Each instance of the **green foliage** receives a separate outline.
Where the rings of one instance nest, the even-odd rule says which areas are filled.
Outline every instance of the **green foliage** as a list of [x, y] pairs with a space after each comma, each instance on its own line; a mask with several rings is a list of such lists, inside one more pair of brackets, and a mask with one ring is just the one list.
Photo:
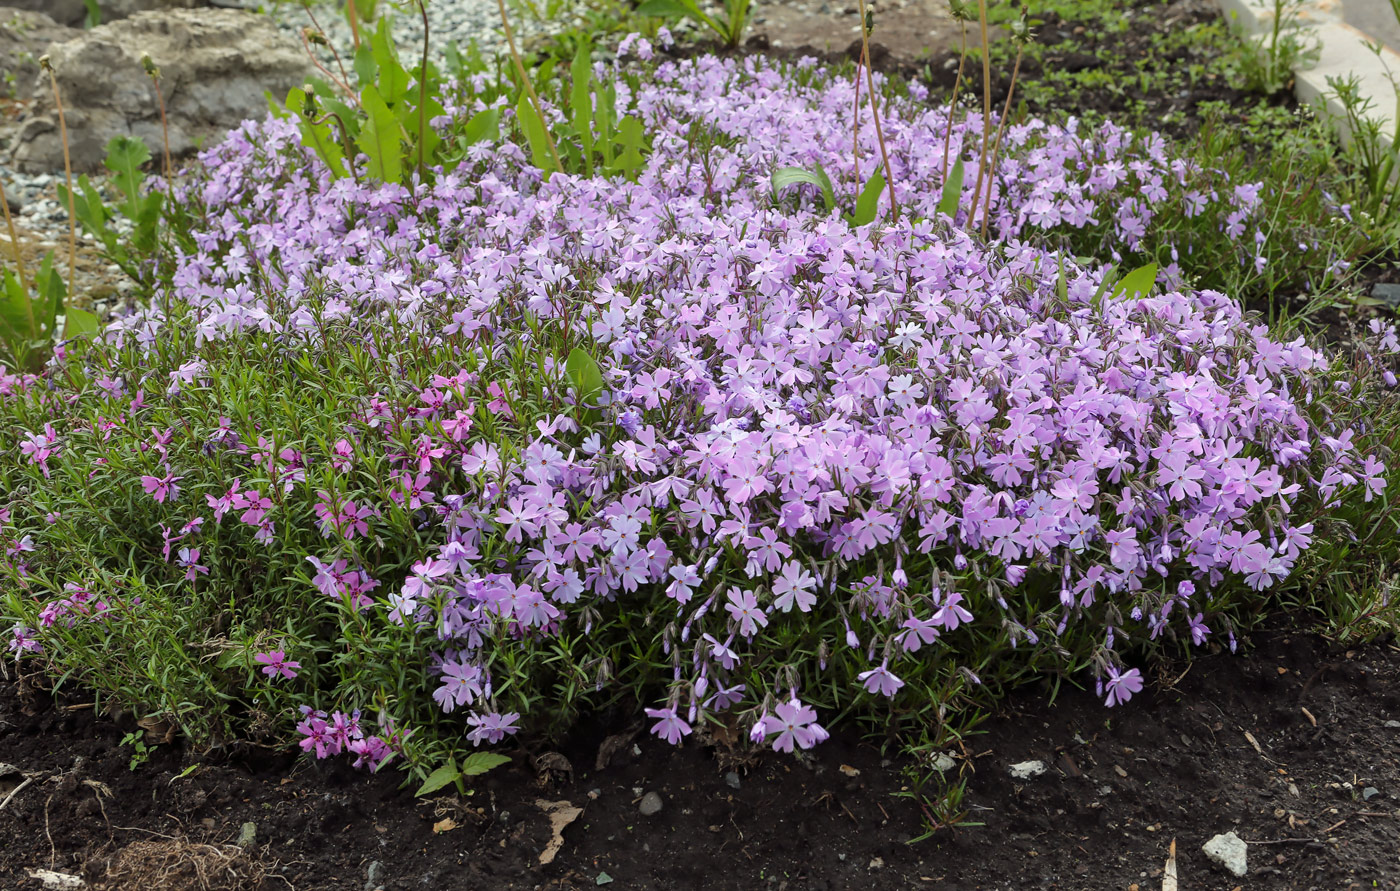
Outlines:
[[433, 771], [415, 793], [415, 797], [423, 797], [439, 791], [451, 784], [455, 784], [459, 792], [465, 793], [464, 778], [483, 774], [494, 768], [510, 762], [511, 757], [493, 752], [473, 752], [464, 758], [459, 769], [454, 759], [449, 758], [447, 762]]
[[[810, 171], [795, 167], [786, 167], [775, 169], [771, 176], [772, 185], [775, 197], [788, 187], [800, 184], [809, 184], [819, 188], [825, 207], [829, 213], [837, 204], [833, 185], [828, 174], [820, 164], [815, 169]], [[855, 226], [867, 225], [875, 220], [878, 213], [878, 203], [886, 184], [882, 169], [877, 168], [864, 185], [856, 199], [852, 213], [842, 213], [843, 219]]]
[[[569, 67], [569, 78], [555, 78], [555, 60], [547, 58], [530, 78], [540, 95], [557, 99], [556, 107], [566, 110], [565, 120], [548, 129], [515, 72], [504, 77], [498, 67], [480, 94], [472, 94], [487, 106], [469, 118], [452, 122], [444, 135], [429, 124], [445, 116], [448, 83], [430, 61], [409, 70], [403, 67], [390, 39], [388, 16], [382, 17], [373, 38], [361, 45], [353, 63], [359, 89], [352, 93], [322, 79], [311, 79], [307, 89], [294, 87], [274, 114], [297, 117], [302, 143], [325, 163], [336, 178], [347, 176], [375, 181], [406, 182], [414, 175], [427, 176], [439, 165], [445, 173], [455, 170], [473, 145], [502, 139], [502, 115], [497, 100], [506, 96], [514, 125], [509, 133], [525, 143], [532, 163], [549, 174], [558, 171], [591, 176], [598, 172], [635, 179], [650, 151], [650, 139], [636, 116], [616, 113], [616, 85], [597, 81], [593, 74], [590, 45], [581, 42]], [[488, 64], [473, 47], [464, 52], [454, 45], [446, 51], [449, 72], [459, 84], [488, 71]], [[561, 147], [557, 165], [550, 147], [550, 138]], [[363, 170], [356, 170], [354, 158], [361, 154], [367, 159]]]
[[964, 161], [959, 156], [955, 161], [943, 186], [937, 210], [939, 214], [952, 219], [956, 216], [961, 197], [965, 175]]
[[672, 19], [689, 18], [702, 24], [710, 29], [722, 43], [731, 48], [738, 47], [751, 17], [751, 0], [724, 0], [724, 17], [715, 18], [704, 11], [696, 0], [646, 0], [637, 9], [638, 14], [657, 18]]
[[30, 288], [9, 268], [0, 270], [0, 362], [12, 368], [36, 372], [49, 357], [54, 342], [61, 330], [65, 338], [93, 334], [99, 324], [92, 313], [72, 307], [64, 308], [67, 289], [62, 274], [54, 268], [53, 254], [45, 255]]

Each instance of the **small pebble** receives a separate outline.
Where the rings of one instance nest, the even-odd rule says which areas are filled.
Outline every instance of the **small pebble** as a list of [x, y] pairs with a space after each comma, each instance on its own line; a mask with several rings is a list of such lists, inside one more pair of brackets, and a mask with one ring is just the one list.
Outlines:
[[1361, 794], [1364, 801], [1368, 801], [1372, 798], [1380, 794], [1380, 790], [1375, 787], [1368, 786], [1364, 788]]
[[730, 771], [725, 774], [724, 779], [726, 784], [732, 789], [737, 790], [741, 788], [741, 779], [738, 773], [734, 771]]
[[1039, 760], [1031, 760], [1011, 765], [1010, 768], [1010, 774], [1014, 779], [1023, 780], [1027, 780], [1041, 775], [1045, 773], [1047, 769], [1045, 763]]
[[242, 824], [236, 845], [244, 850], [248, 850], [254, 847], [256, 843], [256, 823], [249, 821]]
[[364, 887], [365, 891], [377, 891], [382, 885], [381, 879], [383, 871], [383, 866], [381, 862], [376, 860], [371, 862], [367, 868], [367, 880]]
[[1394, 720], [1387, 720], [1384, 725], [1386, 728], [1393, 729], [1400, 729], [1400, 721]]
[[646, 793], [643, 797], [639, 805], [639, 812], [644, 816], [650, 817], [656, 815], [662, 810], [664, 802], [661, 796], [654, 791]]

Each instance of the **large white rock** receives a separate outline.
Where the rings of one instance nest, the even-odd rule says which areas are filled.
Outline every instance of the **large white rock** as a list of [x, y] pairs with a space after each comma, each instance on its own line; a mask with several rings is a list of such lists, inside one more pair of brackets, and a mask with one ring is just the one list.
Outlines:
[[[98, 170], [112, 136], [129, 135], [143, 139], [158, 157], [162, 147], [162, 131], [156, 93], [140, 61], [146, 53], [161, 70], [161, 89], [166, 106], [172, 155], [189, 154], [202, 139], [210, 141], [247, 119], [260, 119], [267, 114], [265, 91], [281, 99], [291, 87], [302, 85], [314, 70], [297, 40], [278, 31], [264, 16], [232, 9], [178, 9], [143, 13], [83, 32], [65, 43], [51, 45], [47, 51], [56, 74], [66, 114], [69, 143], [75, 170]], [[12, 162], [24, 173], [42, 173], [62, 169], [62, 148], [51, 90], [46, 82], [36, 86], [34, 116], [21, 126]]]
[[1247, 872], [1247, 844], [1232, 831], [1214, 837], [1204, 844], [1202, 849], [1207, 858], [1237, 878], [1243, 878]]

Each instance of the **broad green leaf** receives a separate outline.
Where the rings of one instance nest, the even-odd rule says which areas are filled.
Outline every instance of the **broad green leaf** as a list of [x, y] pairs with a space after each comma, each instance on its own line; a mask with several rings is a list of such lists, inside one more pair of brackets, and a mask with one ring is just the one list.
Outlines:
[[487, 140], [498, 141], [500, 137], [499, 130], [499, 108], [492, 107], [476, 113], [462, 129], [461, 137], [468, 145]]
[[365, 87], [376, 83], [378, 68], [374, 53], [369, 43], [364, 41], [356, 51], [353, 62], [353, 66], [361, 91]]
[[371, 40], [373, 57], [378, 69], [377, 87], [386, 104], [393, 106], [404, 97], [411, 79], [399, 60], [389, 27], [389, 18], [382, 18]]
[[86, 310], [69, 307], [65, 312], [64, 339], [69, 339], [80, 336], [94, 336], [98, 333], [100, 325], [96, 315]]
[[592, 125], [593, 113], [592, 93], [590, 88], [592, 83], [591, 48], [586, 42], [581, 44], [571, 65], [571, 83], [570, 106], [573, 125], [579, 136], [586, 175], [591, 178], [594, 174]]
[[[426, 165], [431, 165], [434, 161], [438, 147], [442, 140], [438, 133], [431, 125], [432, 119], [445, 115], [445, 109], [430, 89], [425, 98], [425, 109], [420, 109], [417, 103], [418, 95], [416, 89], [409, 92], [408, 100], [400, 104], [400, 119], [412, 142], [411, 155], [414, 164], [417, 163], [420, 139], [422, 143], [422, 157]], [[425, 133], [420, 134], [420, 125], [425, 128]]]
[[575, 348], [570, 352], [565, 365], [565, 372], [577, 393], [581, 403], [588, 403], [603, 391], [604, 381], [600, 367], [594, 358], [581, 348]]
[[462, 776], [476, 776], [484, 773], [511, 760], [509, 756], [496, 753], [482, 751], [471, 754], [464, 760], [461, 771]]
[[834, 191], [829, 177], [820, 164], [813, 172], [796, 167], [786, 167], [775, 170], [772, 176], [774, 192], [780, 192], [793, 184], [809, 184], [817, 186], [821, 192], [826, 209], [830, 211], [835, 205]]
[[369, 85], [362, 90], [361, 102], [368, 116], [355, 143], [368, 155], [368, 177], [385, 182], [399, 182], [402, 177], [403, 147], [402, 132], [398, 119], [389, 108], [374, 85]]
[[36, 335], [45, 338], [52, 337], [55, 331], [57, 317], [67, 295], [67, 288], [62, 274], [53, 265], [54, 254], [50, 253], [45, 255], [40, 267], [34, 278], [35, 287], [38, 293], [38, 299], [34, 301]]
[[694, 14], [695, 10], [694, 4], [688, 5], [677, 0], [648, 0], [637, 7], [636, 13], [645, 16], [657, 18], [679, 18]]
[[297, 116], [303, 145], [312, 149], [330, 170], [333, 176], [338, 178], [346, 175], [344, 153], [338, 139], [338, 134], [333, 131], [331, 123], [324, 121], [316, 122], [305, 114], [306, 106], [306, 94], [301, 88], [292, 88], [288, 93], [286, 105]]
[[1157, 263], [1153, 262], [1133, 270], [1125, 275], [1115, 286], [1112, 292], [1114, 299], [1126, 296], [1130, 298], [1144, 298], [1149, 296], [1156, 279], [1158, 268]]
[[1096, 309], [1098, 308], [1106, 291], [1115, 280], [1116, 264], [1110, 264], [1103, 272], [1100, 283], [1094, 295], [1091, 297], [1090, 304]]
[[28, 351], [28, 344], [36, 336], [33, 300], [24, 288], [17, 275], [9, 269], [0, 269], [3, 287], [0, 291], [0, 336], [3, 340], [7, 351], [17, 360], [22, 360]]
[[937, 206], [937, 213], [946, 216], [950, 219], [955, 219], [960, 202], [965, 174], [963, 158], [959, 157], [955, 162], [942, 189], [940, 200]]
[[857, 200], [852, 222], [857, 226], [865, 225], [874, 221], [878, 213], [878, 205], [881, 193], [885, 186], [885, 181], [882, 170], [878, 167], [862, 190]]
[[422, 797], [437, 791], [458, 780], [460, 774], [453, 760], [449, 759], [447, 763], [434, 770], [416, 792], [414, 797]]
[[618, 125], [618, 142], [621, 148], [617, 161], [617, 166], [629, 179], [633, 179], [644, 163], [643, 150], [647, 148], [643, 126], [637, 118], [629, 115], [623, 117]]
[[141, 186], [145, 177], [140, 168], [151, 158], [151, 152], [143, 140], [128, 136], [116, 136], [109, 141], [104, 165], [114, 174], [113, 181], [126, 198], [121, 208], [123, 214], [132, 219], [138, 217]]
[[615, 133], [615, 105], [616, 89], [612, 83], [607, 83], [602, 90], [597, 93], [597, 110], [596, 115], [597, 131], [597, 145], [601, 153], [605, 167], [611, 167], [614, 159], [613, 141]]
[[537, 168], [549, 172], [557, 169], [549, 151], [545, 133], [545, 125], [533, 107], [528, 96], [522, 91], [516, 107], [517, 117], [531, 150], [532, 162]]

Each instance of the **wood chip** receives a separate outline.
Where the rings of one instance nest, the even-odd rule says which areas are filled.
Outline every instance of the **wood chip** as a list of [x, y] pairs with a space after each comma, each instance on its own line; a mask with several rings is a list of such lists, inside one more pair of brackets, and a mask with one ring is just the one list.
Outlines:
[[860, 770], [852, 766], [845, 764], [841, 764], [839, 767], [840, 772], [849, 777], [856, 777], [860, 775]]
[[450, 817], [447, 817], [433, 824], [432, 831], [436, 834], [442, 834], [458, 828], [458, 824]]
[[1162, 891], [1178, 891], [1178, 873], [1176, 857], [1176, 842], [1174, 838], [1170, 845], [1168, 858], [1164, 868], [1162, 880]]
[[1258, 754], [1262, 756], [1264, 754], [1260, 745], [1254, 736], [1248, 731], [1243, 731], [1244, 736]]

